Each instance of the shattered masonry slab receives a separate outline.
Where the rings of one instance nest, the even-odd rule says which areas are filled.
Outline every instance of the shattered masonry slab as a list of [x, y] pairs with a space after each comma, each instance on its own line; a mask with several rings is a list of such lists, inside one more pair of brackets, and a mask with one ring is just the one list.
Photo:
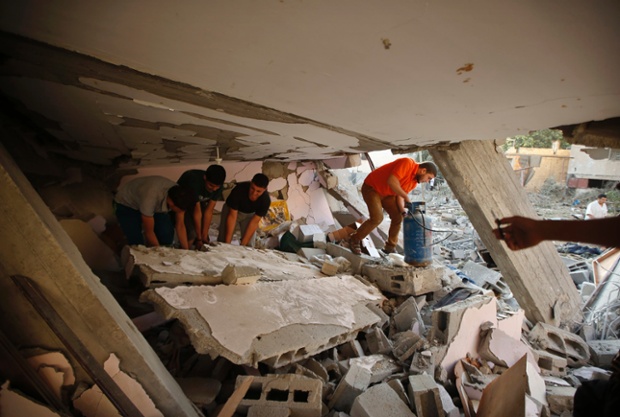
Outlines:
[[440, 290], [442, 287], [442, 277], [444, 274], [445, 267], [434, 264], [428, 267], [423, 268], [407, 267], [396, 267], [377, 264], [365, 264], [362, 269], [363, 273], [372, 282], [376, 283], [381, 290], [398, 295], [421, 295]]
[[[294, 374], [281, 374], [279, 375], [268, 375], [260, 377], [253, 377], [250, 387], [238, 406], [236, 411], [242, 415], [246, 415], [250, 407], [272, 408], [277, 412], [282, 412], [281, 408], [288, 408], [292, 417], [320, 417], [322, 413], [322, 380]], [[236, 381], [236, 388], [242, 383], [246, 376], [239, 376]]]
[[317, 268], [311, 265], [290, 261], [276, 251], [257, 250], [241, 246], [220, 243], [209, 247], [207, 252], [185, 250], [162, 247], [127, 246], [123, 249], [122, 260], [127, 276], [137, 275], [145, 287], [172, 286], [184, 284], [203, 285], [214, 285], [222, 283], [222, 274], [228, 265], [233, 265], [238, 268], [252, 268], [261, 272], [261, 276], [267, 275], [270, 281], [279, 280], [291, 280], [317, 278], [324, 277]]
[[162, 287], [145, 291], [139, 300], [154, 304], [156, 309], [167, 319], [176, 318], [181, 322], [197, 352], [215, 357], [220, 355], [237, 364], [248, 364], [256, 366], [260, 361], [277, 368], [303, 359], [354, 339], [360, 331], [364, 331], [379, 322], [380, 318], [367, 307], [367, 303], [379, 303], [384, 297], [376, 288], [364, 284], [352, 276], [337, 276], [310, 280], [262, 282], [245, 286], [183, 286], [172, 288]]

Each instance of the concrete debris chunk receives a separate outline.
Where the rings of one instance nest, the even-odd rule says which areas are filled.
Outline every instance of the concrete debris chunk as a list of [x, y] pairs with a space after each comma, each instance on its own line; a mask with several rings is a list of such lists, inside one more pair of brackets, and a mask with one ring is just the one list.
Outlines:
[[379, 384], [370, 388], [356, 398], [351, 409], [350, 417], [417, 417], [402, 400], [394, 390], [387, 384]]
[[596, 366], [604, 368], [611, 368], [611, 364], [614, 357], [620, 350], [620, 342], [619, 338], [614, 340], [594, 340], [587, 342], [591, 355], [592, 361]]
[[404, 362], [411, 357], [418, 350], [424, 349], [428, 343], [426, 339], [411, 331], [397, 333], [393, 338], [393, 347], [392, 352], [398, 361]]
[[434, 263], [429, 266], [424, 268], [406, 267], [392, 267], [379, 264], [367, 264], [363, 266], [363, 275], [367, 276], [370, 281], [377, 284], [381, 290], [398, 295], [420, 295], [434, 292], [442, 288], [442, 278], [445, 268], [438, 264]]
[[465, 264], [461, 270], [477, 285], [481, 287], [488, 283], [491, 284], [496, 284], [501, 277], [501, 273], [497, 271], [490, 269], [479, 263], [474, 262], [468, 260]]
[[368, 388], [371, 382], [372, 374], [371, 370], [366, 367], [353, 363], [344, 377], [340, 380], [328, 404], [328, 407], [339, 411], [350, 412], [354, 400]]
[[559, 415], [567, 411], [572, 413], [576, 388], [563, 386], [548, 386], [546, 389], [546, 397], [551, 413]]
[[413, 375], [409, 376], [409, 395], [412, 405], [417, 417], [441, 417], [445, 416], [440, 394], [438, 387], [433, 378], [425, 374], [420, 375]]
[[261, 275], [261, 271], [257, 268], [249, 266], [238, 266], [230, 264], [224, 268], [221, 274], [222, 278], [222, 282], [227, 285], [246, 285], [253, 284], [260, 279]]
[[368, 348], [369, 351], [373, 354], [386, 354], [392, 352], [392, 343], [385, 334], [379, 327], [373, 327], [368, 330], [365, 336]]
[[424, 335], [425, 333], [424, 323], [422, 318], [415, 297], [409, 297], [399, 306], [395, 309], [393, 316], [393, 322], [397, 331], [399, 332], [411, 330], [420, 335]]
[[368, 369], [371, 374], [370, 381], [371, 385], [382, 381], [393, 374], [402, 370], [402, 367], [397, 364], [393, 359], [385, 355], [380, 354], [376, 354], [353, 359], [350, 361], [352, 366], [354, 365]]
[[568, 363], [566, 358], [551, 353], [543, 350], [534, 350], [534, 355], [538, 357], [537, 363], [543, 375], [547, 375], [559, 377], [566, 376]]

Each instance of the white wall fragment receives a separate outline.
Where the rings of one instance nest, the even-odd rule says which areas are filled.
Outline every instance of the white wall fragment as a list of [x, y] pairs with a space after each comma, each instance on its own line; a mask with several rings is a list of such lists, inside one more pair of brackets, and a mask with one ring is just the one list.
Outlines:
[[[119, 368], [120, 362], [116, 355], [111, 354], [109, 359], [104, 363], [104, 369], [114, 381], [140, 411], [144, 417], [163, 417], [163, 415], [155, 406], [153, 402], [140, 384]], [[104, 394], [98, 386], [94, 386], [83, 392], [81, 396], [73, 401], [75, 407], [87, 417], [111, 417], [120, 415], [114, 406]]]

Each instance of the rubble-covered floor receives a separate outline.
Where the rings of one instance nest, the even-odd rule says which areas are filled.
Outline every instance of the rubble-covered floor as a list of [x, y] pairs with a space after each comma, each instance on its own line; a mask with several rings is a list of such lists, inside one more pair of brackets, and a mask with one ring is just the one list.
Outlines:
[[[211, 246], [209, 254], [182, 251], [178, 262], [167, 256], [149, 259], [144, 249], [143, 270], [133, 262], [125, 272], [94, 271], [134, 322], [191, 400], [207, 416], [217, 416], [236, 391], [249, 387], [236, 407], [236, 415], [337, 416], [466, 415], [571, 415], [573, 393], [583, 380], [608, 377], [611, 359], [620, 348], [619, 340], [618, 251], [603, 252], [599, 248], [556, 245], [582, 295], [585, 320], [569, 330], [528, 322], [458, 203], [446, 193], [426, 191], [427, 210], [434, 218], [433, 228], [446, 231], [435, 235], [432, 268], [442, 272], [417, 274], [415, 267], [403, 266], [397, 257], [362, 258], [361, 262], [345, 248], [334, 254], [320, 238], [317, 252], [303, 250], [296, 254], [269, 249], [232, 248], [228, 245]], [[272, 282], [319, 280], [336, 276], [359, 280], [361, 285], [375, 285], [383, 297], [370, 314], [377, 318], [345, 334], [353, 334], [321, 347], [320, 343], [299, 356], [292, 355], [287, 361], [230, 359], [198, 344], [186, 321], [157, 314], [146, 294], [159, 288], [226, 287], [245, 282], [245, 288]], [[373, 265], [388, 269], [413, 271], [403, 279], [433, 280], [433, 285], [410, 285], [396, 295], [369, 277], [364, 268]], [[251, 305], [239, 305], [239, 313], [253, 315]], [[225, 268], [236, 265], [233, 279], [225, 278]], [[499, 393], [508, 400], [498, 403], [490, 400]], [[299, 225], [292, 224], [290, 231], [299, 238]], [[231, 318], [231, 327], [240, 321]], [[327, 261], [332, 268], [323, 269]]]
[[[595, 327], [581, 326], [572, 331], [528, 323], [498, 271], [485, 262], [473, 238], [468, 243], [466, 219], [460, 224], [446, 215], [441, 227], [457, 224], [465, 231], [454, 243], [445, 240], [441, 252], [436, 252], [435, 261], [448, 266], [449, 272], [443, 276], [441, 289], [426, 294], [398, 295], [383, 291], [385, 299], [378, 314], [380, 321], [361, 332], [353, 339], [308, 357], [277, 367], [260, 361], [255, 368], [248, 364], [236, 364], [221, 356], [215, 357], [197, 352], [182, 322], [173, 319], [143, 332], [171, 373], [205, 414], [215, 416], [247, 376], [280, 381], [282, 399], [270, 399], [268, 385], [255, 383], [239, 405], [237, 415], [250, 415], [250, 409], [270, 415], [283, 407], [291, 410], [289, 415], [343, 416], [382, 415], [385, 406], [395, 407], [395, 402], [418, 415], [468, 415], [478, 408], [486, 388], [492, 380], [498, 379], [494, 386], [508, 385], [518, 387], [505, 371], [513, 366], [522, 366], [527, 376], [521, 394], [531, 415], [570, 415], [574, 390], [583, 380], [608, 377], [610, 360], [620, 347], [615, 337], [605, 343], [594, 339], [602, 337]], [[273, 268], [273, 261], [262, 264], [251, 261], [251, 252], [269, 258], [271, 250], [239, 248], [246, 253], [246, 264], [257, 266], [263, 272], [258, 281], [270, 281], [268, 269], [279, 269], [275, 276], [287, 268]], [[318, 262], [298, 257], [295, 262], [309, 275], [281, 276], [273, 279], [322, 279]], [[316, 380], [318, 393], [307, 394], [299, 404], [286, 393], [286, 387], [299, 383], [313, 387]], [[606, 295], [605, 310], [613, 307], [619, 297]], [[459, 358], [453, 367], [440, 362], [447, 357]], [[278, 258], [295, 261], [294, 254], [277, 253]], [[221, 265], [213, 263], [215, 271], [235, 261], [233, 256]], [[136, 275], [126, 282], [140, 289]], [[376, 261], [385, 266], [392, 265], [388, 257]], [[129, 301], [129, 288], [117, 293]], [[138, 304], [136, 291], [128, 307]], [[506, 405], [491, 404], [495, 412]], [[591, 268], [591, 262], [582, 258], [581, 262]], [[367, 283], [367, 277], [357, 273], [358, 278]], [[525, 355], [530, 365], [519, 361]], [[505, 382], [497, 378], [506, 373]], [[582, 337], [591, 337], [587, 344]], [[430, 378], [420, 380], [424, 374]]]

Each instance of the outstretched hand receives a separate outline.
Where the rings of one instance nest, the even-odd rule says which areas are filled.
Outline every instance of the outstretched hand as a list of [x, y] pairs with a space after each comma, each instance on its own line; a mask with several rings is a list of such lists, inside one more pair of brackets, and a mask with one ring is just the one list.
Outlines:
[[509, 248], [513, 250], [518, 250], [528, 248], [536, 245], [545, 239], [537, 225], [538, 221], [536, 220], [519, 216], [514, 216], [501, 219], [498, 224], [498, 228], [492, 230], [497, 239], [504, 240]]

